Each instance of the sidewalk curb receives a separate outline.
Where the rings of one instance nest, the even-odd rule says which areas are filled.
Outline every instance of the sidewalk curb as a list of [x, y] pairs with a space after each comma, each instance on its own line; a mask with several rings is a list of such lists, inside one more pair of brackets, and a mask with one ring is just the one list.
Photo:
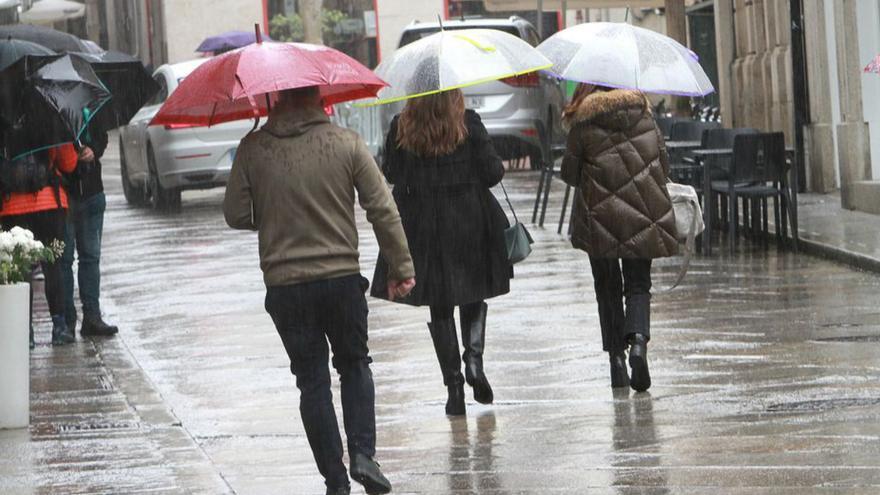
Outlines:
[[798, 240], [800, 250], [806, 254], [830, 260], [847, 265], [860, 270], [876, 273], [880, 273], [880, 260], [866, 255], [857, 253], [840, 247], [830, 245], [801, 237]]

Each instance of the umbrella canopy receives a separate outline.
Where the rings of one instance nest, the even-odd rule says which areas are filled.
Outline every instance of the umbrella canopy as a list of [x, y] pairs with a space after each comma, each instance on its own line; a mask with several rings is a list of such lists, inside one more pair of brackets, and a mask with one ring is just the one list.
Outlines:
[[[221, 52], [244, 47], [256, 43], [256, 36], [254, 31], [229, 31], [227, 32], [205, 38], [196, 50], [198, 52]], [[262, 34], [262, 40], [267, 41], [272, 41], [267, 34]]]
[[77, 141], [91, 120], [108, 100], [110, 96], [88, 63], [81, 58], [68, 55], [50, 56], [27, 56], [0, 72], [0, 128], [11, 130], [17, 138], [8, 142], [4, 155], [8, 158], [13, 158], [63, 143]]
[[80, 18], [85, 15], [85, 4], [67, 0], [41, 0], [34, 3], [31, 8], [21, 13], [20, 18], [21, 22], [32, 24], [50, 24], [61, 21]]
[[23, 24], [0, 26], [0, 39], [5, 39], [10, 38], [34, 42], [57, 52], [79, 51], [86, 52], [90, 51], [87, 45], [80, 39], [73, 35], [59, 31], [46, 27]]
[[650, 93], [669, 94], [687, 96], [703, 96], [715, 90], [692, 51], [671, 38], [649, 30], [622, 23], [595, 22], [577, 25], [556, 33], [538, 46], [538, 50], [553, 62], [552, 72], [565, 79], [618, 88], [635, 89]]
[[526, 42], [515, 36], [498, 30], [488, 29], [464, 29], [438, 32], [398, 49], [392, 56], [381, 63], [376, 70], [377, 75], [389, 82], [390, 86], [379, 93], [379, 99], [369, 104], [389, 103], [406, 99], [479, 84], [549, 68], [553, 64]]
[[103, 84], [113, 97], [105, 109], [95, 117], [95, 124], [105, 130], [114, 129], [130, 121], [143, 105], [152, 98], [159, 89], [158, 85], [145, 68], [140, 60], [129, 55], [113, 51], [107, 51], [99, 54], [79, 53], [74, 55], [87, 61]]
[[869, 73], [876, 73], [880, 74], [880, 55], [878, 55], [865, 67], [864, 72]]
[[27, 55], [55, 55], [55, 52], [41, 45], [27, 41], [9, 38], [5, 39], [0, 39], [0, 71], [16, 62], [23, 57]]
[[267, 96], [282, 90], [319, 86], [325, 105], [374, 96], [386, 83], [354, 59], [330, 47], [300, 43], [279, 43], [272, 42], [254, 44], [213, 58], [200, 66], [181, 82], [153, 119], [151, 125], [187, 124], [208, 126], [230, 121], [253, 118], [267, 115], [269, 105]]

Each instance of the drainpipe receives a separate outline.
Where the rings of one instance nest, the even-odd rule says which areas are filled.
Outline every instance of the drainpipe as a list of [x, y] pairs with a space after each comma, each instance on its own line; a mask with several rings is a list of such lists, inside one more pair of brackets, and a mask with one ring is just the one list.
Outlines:
[[793, 81], [793, 96], [795, 135], [796, 159], [796, 166], [792, 171], [793, 175], [792, 180], [793, 184], [797, 186], [799, 192], [803, 192], [806, 188], [804, 133], [804, 127], [810, 120], [809, 112], [807, 78], [808, 77], [805, 57], [804, 24], [802, 4], [802, 0], [790, 0], [791, 34], [791, 46]]

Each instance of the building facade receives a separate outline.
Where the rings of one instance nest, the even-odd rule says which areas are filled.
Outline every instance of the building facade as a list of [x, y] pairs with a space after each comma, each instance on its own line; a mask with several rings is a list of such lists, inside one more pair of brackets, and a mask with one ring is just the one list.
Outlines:
[[[876, 0], [803, 0], [803, 28], [806, 60], [807, 100], [805, 135], [805, 162], [802, 166], [807, 190], [823, 193], [840, 190], [842, 207], [880, 213], [880, 180], [880, 151], [880, 75], [863, 73], [863, 67], [880, 52], [880, 6]], [[785, 132], [788, 143], [794, 144], [794, 75], [792, 71], [792, 37], [791, 0], [715, 0], [716, 45], [719, 71], [719, 91], [723, 117], [726, 125]]]

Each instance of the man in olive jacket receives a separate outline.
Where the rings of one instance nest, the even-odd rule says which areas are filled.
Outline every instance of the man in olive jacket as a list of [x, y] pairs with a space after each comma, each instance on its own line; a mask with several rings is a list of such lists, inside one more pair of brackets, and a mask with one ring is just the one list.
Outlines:
[[354, 212], [355, 193], [370, 222], [389, 268], [388, 297], [404, 297], [415, 285], [413, 265], [397, 208], [383, 177], [362, 139], [356, 133], [331, 124], [323, 109], [317, 87], [283, 91], [264, 128], [243, 138], [233, 165], [224, 201], [224, 214], [230, 228], [258, 230], [260, 261], [267, 289], [265, 305], [274, 322], [291, 362], [291, 369], [301, 393], [300, 413], [320, 473], [325, 479], [328, 494], [347, 494], [351, 490], [342, 459], [343, 450], [331, 394], [327, 340], [333, 351], [333, 364], [340, 375], [342, 403], [352, 478], [364, 485], [368, 494], [388, 493], [392, 488], [375, 463], [375, 428], [374, 389], [367, 344], [367, 281], [360, 273], [357, 230]]

